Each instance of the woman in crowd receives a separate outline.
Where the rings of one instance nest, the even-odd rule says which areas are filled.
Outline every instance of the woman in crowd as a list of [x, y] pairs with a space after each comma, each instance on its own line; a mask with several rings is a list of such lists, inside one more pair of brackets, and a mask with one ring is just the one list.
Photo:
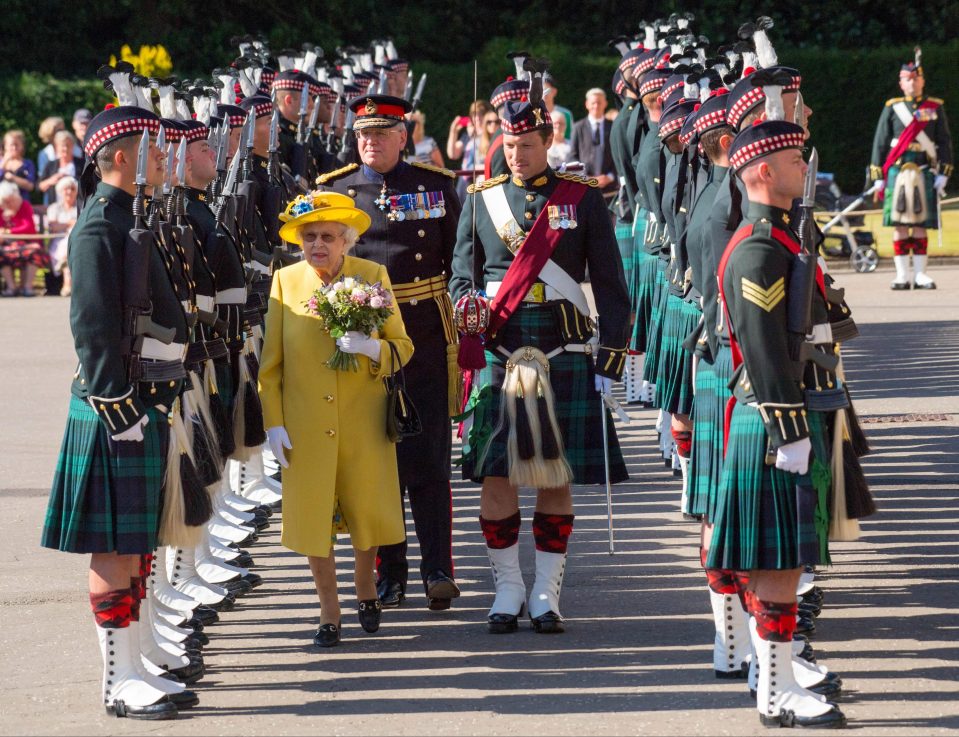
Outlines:
[[[33, 283], [38, 268], [47, 265], [48, 257], [40, 240], [21, 240], [5, 237], [11, 235], [32, 235], [37, 233], [32, 206], [22, 195], [16, 183], [12, 181], [1, 181], [0, 186], [0, 237], [0, 269], [4, 282], [2, 296], [9, 297], [14, 296], [18, 293], [24, 296], [34, 296]], [[20, 284], [19, 291], [14, 287], [14, 269], [20, 269]]]
[[[320, 624], [313, 641], [320, 648], [339, 644], [341, 619], [333, 547], [336, 532], [348, 532], [356, 556], [354, 577], [360, 625], [369, 633], [379, 628], [381, 608], [373, 578], [377, 546], [401, 542], [405, 535], [395, 449], [386, 434], [386, 395], [382, 379], [389, 375], [394, 353], [404, 365], [414, 351], [398, 310], [394, 311], [377, 335], [350, 332], [334, 341], [319, 318], [306, 307], [314, 292], [348, 276], [391, 289], [385, 267], [347, 254], [358, 238], [372, 221], [346, 194], [315, 192], [295, 199], [288, 207], [279, 236], [302, 247], [305, 260], [276, 272], [273, 280], [259, 374], [259, 389], [270, 448], [283, 468], [283, 545], [308, 558], [321, 605]], [[359, 371], [336, 370], [325, 365], [337, 347], [344, 353], [357, 354]]]
[[[495, 114], [488, 101], [479, 98], [470, 105], [469, 115], [455, 118], [451, 122], [447, 145], [447, 157], [451, 160], [462, 159], [461, 168], [466, 171], [478, 171], [477, 181], [482, 181], [486, 153], [490, 145], [492, 133], [496, 133], [494, 127], [487, 131], [484, 122], [488, 114]], [[473, 179], [472, 175], [465, 175], [460, 177], [457, 188], [460, 198], [464, 200], [466, 187]]]
[[412, 113], [410, 117], [414, 124], [412, 139], [415, 146], [415, 155], [407, 157], [407, 161], [429, 164], [439, 167], [445, 167], [443, 156], [434, 138], [425, 135], [425, 116], [422, 112], [417, 110]]
[[60, 291], [60, 296], [70, 296], [72, 289], [70, 271], [67, 261], [69, 234], [77, 219], [78, 213], [77, 197], [78, 193], [78, 182], [74, 177], [66, 176], [57, 181], [54, 187], [57, 200], [50, 204], [46, 213], [47, 228], [50, 233], [58, 233], [63, 235], [50, 241], [48, 251], [54, 276], [58, 277], [62, 275], [63, 281]]
[[20, 130], [10, 130], [3, 137], [3, 157], [0, 166], [3, 176], [3, 181], [15, 184], [20, 190], [22, 196], [27, 199], [30, 193], [34, 190], [37, 172], [33, 162], [25, 158], [26, 144], [24, 133]]
[[37, 164], [37, 171], [42, 173], [47, 163], [56, 157], [53, 143], [55, 134], [59, 131], [65, 130], [65, 123], [63, 117], [51, 116], [44, 119], [39, 126], [38, 136], [43, 146], [38, 153]]
[[61, 130], [56, 133], [53, 141], [55, 157], [48, 161], [40, 172], [39, 189], [44, 195], [44, 204], [49, 205], [54, 202], [56, 194], [54, 188], [58, 182], [67, 177], [77, 179], [82, 172], [84, 163], [82, 159], [74, 157], [74, 151], [75, 139], [71, 133]]
[[558, 115], [552, 119], [553, 133], [553, 141], [547, 153], [548, 161], [549, 165], [554, 169], [559, 169], [562, 165], [566, 163], [569, 157], [571, 147], [569, 141], [566, 137], [566, 118], [562, 115]]

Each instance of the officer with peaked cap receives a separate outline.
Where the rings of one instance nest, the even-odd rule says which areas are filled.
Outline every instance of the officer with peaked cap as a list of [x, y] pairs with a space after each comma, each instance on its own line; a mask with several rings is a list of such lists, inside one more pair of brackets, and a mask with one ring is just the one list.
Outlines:
[[[397, 447], [401, 490], [408, 496], [422, 558], [420, 572], [431, 610], [445, 610], [460, 593], [456, 584], [452, 551], [451, 444], [450, 417], [460, 410], [459, 372], [456, 363], [456, 337], [447, 285], [461, 204], [455, 193], [455, 176], [451, 171], [420, 163], [408, 163], [402, 160], [407, 134], [403, 116], [411, 109], [407, 100], [386, 95], [360, 95], [349, 104], [356, 117], [353, 128], [361, 161], [317, 177], [317, 185], [354, 197], [358, 207], [371, 216], [372, 224], [355, 245], [355, 255], [386, 265], [415, 352], [405, 371], [408, 391], [423, 424], [422, 434], [403, 440]], [[378, 566], [378, 592], [384, 607], [398, 607], [405, 597], [408, 576], [407, 543], [380, 547]]]

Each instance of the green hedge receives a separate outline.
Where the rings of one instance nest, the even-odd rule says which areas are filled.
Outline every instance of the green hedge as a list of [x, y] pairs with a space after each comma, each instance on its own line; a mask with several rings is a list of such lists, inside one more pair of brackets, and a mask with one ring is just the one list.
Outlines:
[[[865, 180], [874, 129], [885, 100], [899, 94], [897, 82], [899, 64], [912, 56], [911, 46], [864, 49], [860, 51], [808, 48], [778, 48], [780, 61], [802, 70], [804, 97], [814, 112], [810, 125], [813, 132], [812, 143], [820, 150], [821, 170], [833, 172], [845, 192], [859, 191]], [[577, 118], [585, 114], [582, 103], [586, 90], [597, 85], [608, 89], [618, 59], [605, 50], [588, 53], [577, 47], [548, 41], [529, 45], [500, 36], [489, 41], [478, 53], [478, 96], [486, 98], [494, 87], [513, 71], [504, 54], [512, 48], [523, 48], [538, 56], [548, 57], [559, 87], [558, 102], [571, 109]], [[29, 156], [35, 158], [38, 141], [36, 134], [41, 119], [52, 114], [62, 115], [68, 123], [74, 109], [85, 106], [96, 112], [110, 99], [97, 80], [62, 80], [46, 75], [24, 73], [10, 78], [0, 78], [0, 128], [22, 127], [28, 135]], [[473, 69], [470, 63], [413, 62], [416, 77], [425, 72], [429, 75], [421, 107], [427, 115], [427, 130], [444, 148], [451, 118], [465, 114], [473, 97]], [[952, 72], [959, 57], [959, 40], [948, 44], [923, 46], [928, 94], [945, 99], [954, 112], [959, 104], [959, 77]], [[953, 117], [954, 150], [959, 151], [959, 120]]]
[[24, 131], [27, 141], [27, 156], [35, 161], [38, 151], [42, 146], [38, 136], [38, 132], [41, 121], [48, 116], [62, 116], [68, 131], [72, 132], [71, 123], [73, 112], [79, 108], [89, 108], [94, 114], [113, 99], [99, 80], [63, 80], [46, 75], [24, 72], [17, 76], [0, 79], [0, 130], [4, 131], [16, 128]]

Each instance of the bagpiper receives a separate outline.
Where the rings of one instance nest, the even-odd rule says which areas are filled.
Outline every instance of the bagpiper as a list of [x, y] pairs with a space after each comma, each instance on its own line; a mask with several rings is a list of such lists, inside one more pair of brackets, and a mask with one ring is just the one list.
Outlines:
[[[899, 74], [899, 86], [904, 95], [886, 101], [875, 132], [869, 173], [883, 200], [883, 226], [893, 228], [893, 245], [896, 276], [891, 285], [892, 290], [921, 289], [936, 289], [935, 283], [925, 270], [928, 262], [928, 229], [941, 229], [941, 199], [953, 170], [952, 142], [942, 99], [924, 96], [925, 80], [921, 59], [921, 51], [917, 46], [914, 60], [902, 65]], [[910, 253], [914, 275], [910, 278]]]

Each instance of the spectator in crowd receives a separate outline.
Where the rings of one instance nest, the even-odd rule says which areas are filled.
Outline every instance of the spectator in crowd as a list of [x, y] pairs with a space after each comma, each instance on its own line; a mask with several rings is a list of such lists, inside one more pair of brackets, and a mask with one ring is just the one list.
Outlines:
[[565, 117], [561, 115], [557, 115], [552, 121], [553, 131], [553, 140], [551, 145], [547, 152], [548, 164], [554, 169], [558, 169], [568, 161], [570, 160], [570, 146], [569, 142], [566, 138], [566, 121]]
[[574, 125], [571, 140], [570, 159], [582, 162], [585, 166], [585, 175], [597, 179], [604, 196], [608, 199], [615, 195], [618, 189], [609, 138], [612, 122], [605, 117], [607, 102], [606, 93], [600, 88], [592, 88], [586, 92], [585, 105], [588, 115]]
[[41, 172], [38, 187], [44, 195], [44, 204], [49, 205], [57, 198], [54, 189], [57, 183], [68, 177], [78, 179], [83, 169], [84, 163], [83, 159], [74, 157], [75, 138], [67, 131], [59, 131], [54, 138], [54, 145], [55, 157], [49, 161]]
[[43, 145], [38, 154], [37, 165], [37, 171], [42, 173], [45, 169], [46, 163], [55, 157], [53, 141], [55, 134], [60, 131], [65, 130], [65, 123], [63, 117], [51, 116], [44, 119], [41, 123], [38, 132], [38, 136]]
[[34, 190], [36, 179], [36, 169], [33, 161], [26, 159], [26, 139], [22, 130], [10, 130], [3, 136], [3, 157], [0, 165], [3, 175], [3, 181], [15, 184], [24, 198], [28, 198], [30, 193]]
[[573, 129], [574, 123], [574, 119], [571, 111], [563, 106], [556, 103], [558, 92], [557, 83], [554, 77], [549, 73], [544, 76], [544, 101], [552, 119], [561, 114], [565, 119], [567, 136]]
[[63, 235], [50, 241], [48, 249], [52, 272], [56, 278], [62, 277], [61, 296], [69, 296], [72, 290], [69, 266], [67, 260], [69, 235], [77, 219], [78, 213], [78, 180], [71, 176], [66, 176], [59, 179], [54, 187], [56, 200], [49, 205], [46, 212], [47, 228], [49, 232]]
[[415, 155], [407, 157], [407, 161], [429, 164], [439, 167], [445, 167], [443, 156], [435, 139], [425, 135], [425, 116], [420, 110], [412, 112], [410, 117], [414, 124], [412, 138], [415, 148]]
[[[483, 130], [484, 134], [488, 139], [491, 142], [500, 128], [500, 119], [495, 110], [491, 110], [485, 114], [483, 125]], [[489, 147], [487, 143], [487, 152]]]
[[88, 126], [93, 117], [91, 111], [85, 108], [80, 108], [75, 111], [72, 120], [72, 127], [77, 143], [75, 146], [74, 155], [75, 158], [83, 158], [83, 152], [81, 146], [85, 138]]
[[20, 269], [20, 282], [19, 293], [24, 296], [34, 296], [33, 283], [38, 267], [45, 266], [48, 262], [47, 255], [40, 240], [18, 240], [6, 237], [10, 235], [31, 235], [37, 233], [33, 210], [29, 202], [22, 196], [21, 191], [14, 181], [1, 181], [0, 186], [0, 254], [0, 269], [4, 282], [2, 297], [13, 297], [19, 292], [14, 286], [14, 269]]
[[[447, 144], [447, 157], [452, 160], [461, 159], [461, 169], [470, 172], [477, 171], [477, 182], [482, 180], [486, 153], [490, 145], [491, 135], [485, 129], [484, 123], [487, 114], [496, 114], [487, 100], [479, 99], [470, 104], [469, 115], [455, 118], [451, 122]], [[471, 173], [460, 177], [457, 187], [457, 192], [462, 201], [465, 197], [467, 185], [474, 179]]]

